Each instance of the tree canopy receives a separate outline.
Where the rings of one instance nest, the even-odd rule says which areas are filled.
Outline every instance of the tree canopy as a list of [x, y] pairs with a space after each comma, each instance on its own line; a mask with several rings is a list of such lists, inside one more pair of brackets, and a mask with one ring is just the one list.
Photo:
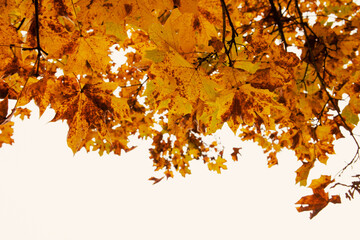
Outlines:
[[[74, 153], [84, 148], [88, 151], [98, 151], [100, 155], [112, 152], [119, 155], [132, 149], [128, 144], [130, 135], [153, 140], [149, 151], [156, 171], [161, 171], [168, 179], [177, 172], [183, 176], [191, 173], [191, 161], [200, 160], [211, 170], [220, 173], [228, 161], [237, 161], [241, 151], [238, 147], [233, 148], [229, 158], [224, 155], [224, 147], [216, 141], [208, 142], [207, 138], [226, 125], [241, 139], [254, 141], [262, 147], [267, 157], [269, 167], [278, 164], [277, 153], [284, 149], [292, 150], [302, 165], [296, 172], [296, 183], [313, 189], [314, 195], [305, 196], [297, 202], [299, 211], [312, 211], [311, 218], [330, 202], [340, 203], [339, 195], [329, 196], [325, 189], [330, 183], [349, 187], [347, 198], [353, 198], [355, 190], [360, 192], [358, 180], [350, 184], [336, 183], [336, 176], [321, 175], [308, 184], [308, 176], [316, 161], [326, 165], [329, 155], [334, 154], [334, 141], [348, 133], [356, 145], [353, 159], [349, 159], [339, 175], [358, 160], [360, 147], [356, 136], [353, 131], [359, 121], [360, 105], [359, 58], [360, 32], [360, 5], [350, 0], [311, 1], [293, 0], [35, 0], [0, 0], [0, 146], [13, 143], [13, 116], [30, 117], [31, 111], [25, 106], [33, 99], [42, 114], [49, 107], [57, 113], [52, 121], [66, 120], [69, 127], [67, 143]], [[111, 57], [111, 53], [120, 49], [126, 51], [126, 62], [118, 67]], [[162, 179], [151, 178], [156, 183]]]

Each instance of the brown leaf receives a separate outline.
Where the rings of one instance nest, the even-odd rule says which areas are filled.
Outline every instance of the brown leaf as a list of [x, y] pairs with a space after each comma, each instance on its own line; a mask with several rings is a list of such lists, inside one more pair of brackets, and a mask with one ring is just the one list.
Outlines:
[[305, 196], [300, 199], [296, 204], [300, 204], [301, 206], [296, 208], [299, 212], [306, 211], [311, 211], [310, 218], [311, 219], [317, 215], [322, 209], [326, 207], [329, 202], [336, 203], [341, 203], [340, 195], [336, 195], [332, 196], [329, 200], [329, 195], [325, 192], [324, 188], [333, 181], [330, 176], [327, 176], [323, 175], [318, 179], [314, 179], [310, 185], [309, 187], [313, 189], [313, 194], [311, 195]]
[[2, 124], [5, 120], [7, 116], [8, 108], [8, 96], [6, 96], [0, 103], [0, 123]]
[[159, 178], [153, 177], [152, 177], [147, 180], [154, 181], [153, 184], [153, 185], [156, 184], [161, 181], [164, 177]]
[[10, 121], [16, 110], [16, 107], [14, 107], [9, 115], [7, 115], [8, 109], [8, 96], [6, 96], [0, 103], [0, 125], [4, 125]]
[[234, 161], [238, 161], [239, 160], [238, 158], [239, 154], [241, 156], [240, 152], [239, 152], [241, 148], [241, 147], [238, 148], [234, 147], [233, 149], [233, 153], [231, 153], [232, 158]]

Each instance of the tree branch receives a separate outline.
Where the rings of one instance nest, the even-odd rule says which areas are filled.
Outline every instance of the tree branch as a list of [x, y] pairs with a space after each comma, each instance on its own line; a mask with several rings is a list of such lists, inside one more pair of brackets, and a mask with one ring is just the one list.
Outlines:
[[[236, 42], [235, 39], [238, 35], [238, 34], [232, 22], [229, 11], [228, 10], [224, 0], [220, 0], [221, 2], [222, 7], [223, 27], [222, 41], [224, 46], [225, 52], [226, 56], [227, 55], [229, 62], [229, 66], [232, 67], [233, 65], [233, 60], [231, 59], [230, 52], [232, 47], [235, 47], [235, 51], [237, 52]], [[232, 32], [231, 40], [227, 42], [226, 41], [225, 37], [226, 33], [226, 17], [228, 20], [229, 24], [231, 28], [231, 34]], [[228, 48], [227, 46], [228, 44]]]
[[[35, 64], [36, 66], [36, 75], [39, 75], [40, 57], [41, 58], [43, 52], [46, 55], [48, 55], [48, 53], [44, 51], [41, 47], [40, 40], [40, 35], [39, 30], [40, 26], [39, 21], [39, 5], [38, 1], [40, 0], [34, 0], [35, 10], [35, 27], [37, 43], [37, 46], [31, 50], [36, 50], [37, 50], [38, 54], [37, 55], [37, 59]], [[32, 49], [28, 49], [30, 50]]]
[[275, 21], [278, 26], [278, 30], [285, 47], [286, 50], [288, 46], [288, 45], [286, 41], [285, 36], [283, 30], [283, 24], [281, 18], [282, 16], [281, 11], [281, 7], [279, 3], [279, 11], [277, 10], [275, 5], [273, 1], [274, 0], [269, 0], [269, 1], [271, 5], [271, 11], [273, 15]]

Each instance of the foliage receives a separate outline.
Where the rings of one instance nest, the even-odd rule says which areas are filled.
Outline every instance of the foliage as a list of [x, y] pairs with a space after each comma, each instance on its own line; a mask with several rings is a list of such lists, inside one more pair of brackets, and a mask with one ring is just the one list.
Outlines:
[[[13, 143], [13, 116], [30, 117], [30, 112], [25, 106], [32, 100], [38, 105], [41, 114], [49, 107], [56, 111], [53, 121], [65, 120], [69, 126], [67, 143], [74, 153], [81, 149], [118, 154], [133, 149], [127, 145], [131, 135], [152, 139], [151, 157], [156, 171], [162, 171], [166, 177], [173, 177], [176, 171], [183, 176], [191, 173], [190, 165], [193, 160], [202, 160], [210, 170], [218, 172], [227, 168], [222, 146], [216, 143], [209, 143], [204, 139], [227, 124], [240, 139], [257, 142], [267, 155], [269, 167], [278, 164], [277, 153], [284, 149], [292, 149], [302, 165], [296, 172], [296, 183], [306, 186], [309, 173], [317, 161], [325, 165], [330, 154], [334, 154], [334, 141], [344, 137], [345, 130], [356, 143], [356, 153], [342, 171], [359, 158], [359, 145], [353, 131], [359, 120], [360, 107], [359, 58], [360, 32], [360, 6], [349, 0], [326, 1], [270, 0], [249, 1], [245, 0], [104, 0], [0, 0], [0, 99], [0, 145]], [[307, 205], [298, 211], [311, 210], [313, 216], [330, 202], [341, 202], [338, 196], [329, 197], [323, 189], [335, 179], [323, 175], [315, 185], [314, 180], [311, 185], [314, 195], [302, 198], [298, 203]], [[110, 47], [115, 45], [117, 49], [128, 50], [126, 63], [116, 69], [109, 56]], [[234, 147], [231, 159], [237, 161], [240, 149]], [[9, 100], [16, 100], [15, 108], [9, 110]], [[163, 178], [151, 178], [156, 183]]]

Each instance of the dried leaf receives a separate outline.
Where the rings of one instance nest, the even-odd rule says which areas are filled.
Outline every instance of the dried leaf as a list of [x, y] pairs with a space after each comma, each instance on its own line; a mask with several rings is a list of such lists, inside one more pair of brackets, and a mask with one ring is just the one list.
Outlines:
[[153, 177], [152, 177], [147, 180], [154, 181], [153, 184], [153, 185], [156, 184], [161, 181], [164, 177], [159, 178]]
[[330, 176], [325, 175], [321, 175], [321, 177], [317, 179], [314, 179], [310, 185], [309, 186], [313, 191], [313, 195], [310, 195], [302, 197], [296, 204], [300, 204], [301, 206], [296, 208], [299, 212], [306, 211], [312, 211], [310, 215], [310, 219], [316, 216], [322, 209], [326, 207], [329, 202], [336, 203], [341, 203], [340, 195], [336, 195], [332, 196], [329, 200], [329, 195], [325, 192], [324, 188], [325, 188], [333, 181]]

